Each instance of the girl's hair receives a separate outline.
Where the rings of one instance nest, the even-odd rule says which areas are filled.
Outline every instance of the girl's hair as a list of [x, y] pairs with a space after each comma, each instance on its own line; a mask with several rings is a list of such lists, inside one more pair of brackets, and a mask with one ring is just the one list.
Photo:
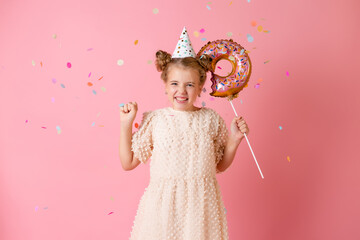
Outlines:
[[157, 70], [162, 72], [161, 77], [161, 78], [165, 83], [167, 82], [168, 72], [171, 66], [175, 65], [176, 66], [180, 66], [186, 68], [194, 69], [194, 70], [198, 71], [200, 78], [200, 85], [201, 85], [205, 82], [206, 78], [206, 72], [211, 70], [211, 65], [212, 59], [209, 55], [203, 54], [202, 56], [194, 58], [195, 57], [176, 58], [172, 58], [172, 56], [168, 53], [164, 51], [160, 50], [156, 52], [156, 59], [155, 63]]

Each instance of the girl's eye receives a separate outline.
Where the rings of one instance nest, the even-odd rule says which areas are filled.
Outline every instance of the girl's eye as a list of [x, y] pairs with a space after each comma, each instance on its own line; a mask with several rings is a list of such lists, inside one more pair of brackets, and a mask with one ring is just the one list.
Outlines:
[[170, 84], [173, 85], [177, 83], [175, 83]]
[[188, 84], [190, 86], [194, 86], [192, 84]]

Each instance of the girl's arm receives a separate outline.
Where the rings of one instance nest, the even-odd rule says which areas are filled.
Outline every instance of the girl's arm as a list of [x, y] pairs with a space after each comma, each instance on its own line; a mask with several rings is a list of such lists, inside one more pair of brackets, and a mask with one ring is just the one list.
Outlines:
[[132, 141], [132, 122], [121, 122], [120, 141], [119, 150], [119, 154], [122, 166], [124, 170], [128, 171], [133, 169], [137, 167], [140, 163], [140, 161], [136, 158], [135, 158], [133, 153], [131, 149], [132, 144], [131, 139]]
[[243, 138], [238, 139], [230, 135], [228, 139], [228, 141], [224, 150], [224, 152], [223, 159], [218, 162], [217, 167], [218, 171], [222, 172], [226, 170], [232, 163], [236, 153], [238, 147], [240, 143]]

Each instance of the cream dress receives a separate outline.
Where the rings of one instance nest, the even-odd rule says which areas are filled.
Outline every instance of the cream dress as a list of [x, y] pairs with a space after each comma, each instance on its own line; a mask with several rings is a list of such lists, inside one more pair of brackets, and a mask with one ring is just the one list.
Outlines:
[[150, 157], [150, 182], [140, 200], [132, 228], [130, 240], [228, 240], [227, 221], [219, 185], [216, 178], [216, 164], [222, 159], [228, 136], [227, 128], [224, 120], [216, 111], [205, 107], [195, 111], [183, 111], [175, 110], [171, 107], [144, 112], [142, 121], [137, 132], [132, 135], [132, 149], [135, 157], [145, 164]]

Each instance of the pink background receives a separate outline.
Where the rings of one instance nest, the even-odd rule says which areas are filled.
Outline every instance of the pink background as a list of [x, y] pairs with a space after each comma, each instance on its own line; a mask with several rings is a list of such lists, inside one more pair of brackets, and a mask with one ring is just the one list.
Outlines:
[[[245, 117], [250, 129], [249, 139], [265, 178], [261, 178], [245, 138], [240, 145], [233, 163], [223, 174], [217, 175], [227, 212], [230, 239], [273, 240], [360, 239], [359, 136], [359, 75], [355, 73], [359, 68], [359, 1], [342, 1], [322, 0], [314, 1], [286, 0], [180, 1], [107, 1], [47, 1], [43, 0], [31, 1], [7, 0], [0, 3], [0, 240], [40, 239], [128, 239], [140, 198], [149, 180], [149, 164], [141, 165], [133, 171], [123, 171], [118, 155], [120, 126], [119, 104], [135, 100], [140, 106], [135, 123], [140, 123], [143, 112], [169, 106], [160, 77], [153, 64], [155, 52], [160, 49], [173, 53], [183, 26], [187, 27], [196, 52], [208, 41], [232, 38], [247, 49], [253, 65], [253, 70], [249, 84], [233, 102], [238, 114]], [[196, 103], [216, 110], [226, 121], [229, 128], [234, 112], [226, 99], [210, 98], [210, 82], [208, 77], [206, 91]], [[259, 25], [269, 32], [258, 32]], [[247, 34], [251, 35], [255, 41], [248, 42]], [[116, 64], [120, 58], [125, 62], [122, 66]], [[206, 30], [197, 37], [194, 31]], [[160, 10], [156, 15], [153, 11], [154, 7]]]

